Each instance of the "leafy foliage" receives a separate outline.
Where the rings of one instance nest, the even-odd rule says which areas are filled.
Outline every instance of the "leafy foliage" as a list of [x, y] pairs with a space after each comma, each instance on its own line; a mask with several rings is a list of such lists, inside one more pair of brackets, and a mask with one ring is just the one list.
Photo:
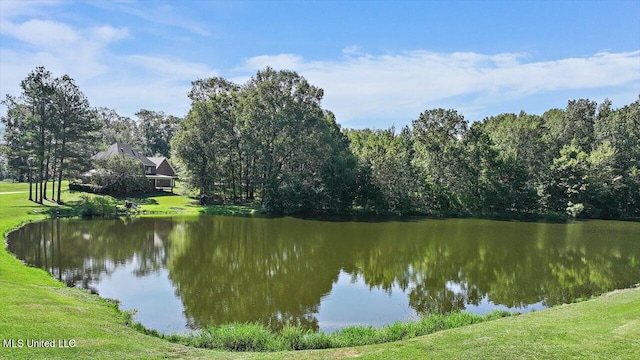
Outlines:
[[142, 142], [139, 136], [138, 124], [133, 120], [127, 117], [119, 115], [115, 110], [102, 107], [97, 109], [96, 114], [96, 118], [100, 129], [97, 134], [97, 140], [94, 147], [95, 152], [103, 150], [115, 142], [127, 144], [136, 149], [142, 148]]
[[146, 179], [143, 165], [136, 159], [130, 156], [124, 155], [116, 155], [104, 159], [97, 162], [96, 173], [91, 177], [94, 184], [103, 188], [103, 192], [113, 194], [123, 194], [135, 192], [143, 192], [153, 190], [150, 182]]
[[[393, 130], [349, 130], [350, 148], [358, 160], [360, 180], [367, 185], [359, 185], [357, 203], [367, 209], [405, 213], [407, 208], [436, 215], [457, 214], [509, 214], [519, 216], [551, 214], [594, 217], [638, 216], [639, 210], [638, 179], [640, 100], [619, 109], [612, 109], [608, 99], [599, 108], [594, 101], [581, 99], [569, 101], [566, 109], [551, 109], [541, 116], [526, 114], [501, 114], [470, 125], [454, 110], [435, 109], [423, 112], [413, 123], [413, 127], [403, 129], [402, 135], [395, 135]], [[396, 143], [405, 137], [405, 151], [399, 152]]]
[[135, 114], [139, 119], [137, 125], [138, 137], [141, 141], [142, 149], [145, 154], [168, 157], [170, 156], [170, 142], [177, 129], [181, 119], [174, 116], [164, 114], [163, 112], [157, 112], [143, 109]]
[[[565, 109], [551, 109], [542, 114], [499, 114], [471, 124], [454, 109], [427, 109], [402, 130], [341, 129], [332, 112], [322, 108], [323, 90], [312, 85], [297, 73], [266, 68], [241, 85], [219, 77], [195, 80], [188, 95], [192, 102], [190, 111], [184, 119], [144, 109], [137, 113], [137, 122], [104, 107], [94, 112], [70, 76], [55, 77], [41, 66], [29, 74], [21, 84], [22, 94], [18, 97], [6, 96], [7, 115], [1, 119], [5, 126], [0, 177], [10, 176], [34, 184], [35, 192], [30, 188], [30, 199], [41, 203], [47, 196], [48, 180], [58, 180], [52, 184], [51, 198], [60, 202], [60, 184], [63, 178], [86, 170], [90, 154], [113, 142], [123, 142], [142, 149], [149, 155], [171, 156], [186, 186], [197, 193], [202, 203], [236, 203], [256, 202], [264, 211], [272, 213], [346, 212], [355, 211], [398, 214], [428, 214], [433, 216], [506, 214], [519, 217], [544, 216], [626, 217], [640, 217], [640, 99], [616, 110], [608, 99], [599, 105], [590, 99], [569, 100]], [[104, 174], [102, 181], [119, 187], [118, 192], [142, 186], [131, 179], [121, 186]]]
[[[22, 94], [16, 98], [8, 95], [2, 103], [8, 107], [6, 116], [1, 119], [5, 127], [4, 139], [5, 143], [4, 151], [9, 159], [9, 164], [19, 179], [28, 181], [35, 184], [35, 196], [31, 185], [28, 198], [42, 204], [43, 199], [47, 199], [48, 180], [53, 180], [51, 187], [51, 199], [61, 203], [61, 186], [63, 175], [77, 170], [68, 163], [80, 164], [86, 159], [89, 148], [85, 144], [92, 141], [92, 135], [96, 127], [94, 115], [88, 101], [72, 79], [67, 75], [55, 79], [51, 73], [43, 67], [36, 67], [21, 83]], [[58, 190], [56, 194], [56, 180]]]
[[269, 68], [259, 72], [243, 87], [218, 78], [195, 81], [190, 96], [193, 102], [190, 112], [179, 128], [171, 143], [174, 155], [183, 168], [188, 185], [198, 190], [201, 201], [253, 201], [258, 194], [261, 205], [266, 211], [279, 213], [339, 209], [350, 209], [353, 196], [355, 159], [348, 151], [348, 144], [332, 114], [320, 108], [323, 91], [311, 85], [302, 77], [291, 71], [278, 71]]
[[77, 207], [77, 211], [80, 216], [88, 218], [99, 216], [106, 216], [111, 215], [115, 213], [116, 203], [111, 199], [107, 197], [90, 197], [87, 195], [81, 195], [80, 199], [80, 203]]

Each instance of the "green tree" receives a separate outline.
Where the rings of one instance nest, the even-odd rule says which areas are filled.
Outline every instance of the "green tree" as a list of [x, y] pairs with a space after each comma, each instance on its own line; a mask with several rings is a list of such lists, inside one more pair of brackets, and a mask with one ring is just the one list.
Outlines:
[[2, 151], [0, 149], [0, 180], [4, 180], [5, 179], [10, 178], [10, 174], [8, 170], [7, 164], [7, 160], [4, 155]]
[[45, 171], [48, 170], [44, 167], [50, 157], [50, 144], [52, 140], [52, 134], [55, 130], [53, 119], [53, 97], [55, 93], [55, 80], [50, 72], [43, 67], [38, 67], [28, 75], [26, 79], [21, 82], [21, 87], [23, 92], [20, 98], [21, 102], [29, 109], [28, 126], [34, 129], [33, 136], [34, 141], [29, 143], [34, 153], [36, 162], [38, 165], [35, 201], [42, 204], [44, 196]]
[[189, 97], [192, 101], [191, 111], [180, 127], [171, 144], [173, 153], [185, 172], [185, 177], [205, 201], [210, 197], [218, 201], [251, 201], [257, 193], [264, 209], [271, 212], [330, 211], [349, 208], [352, 204], [355, 185], [355, 160], [348, 148], [348, 141], [341, 131], [332, 113], [323, 110], [320, 105], [322, 90], [312, 86], [302, 77], [291, 71], [275, 71], [267, 67], [242, 87], [222, 78], [201, 79], [194, 82]]
[[224, 200], [226, 190], [230, 187], [233, 200], [235, 201], [239, 184], [243, 169], [243, 158], [247, 157], [237, 115], [238, 101], [236, 92], [241, 88], [226, 79], [218, 78], [199, 79], [192, 83], [192, 89], [188, 95], [192, 102], [191, 110], [187, 116], [179, 125], [175, 135], [170, 142], [171, 152], [184, 172], [187, 185], [197, 190], [202, 203], [211, 199]]
[[139, 160], [127, 155], [119, 155], [111, 156], [97, 162], [96, 165], [96, 173], [92, 177], [92, 181], [95, 185], [103, 187], [107, 193], [116, 194], [123, 194], [142, 191], [143, 192], [151, 190], [151, 185], [145, 175], [144, 167]]
[[[66, 75], [57, 79], [54, 100], [55, 117], [58, 122], [56, 136], [56, 149], [54, 161], [54, 175], [57, 167], [58, 183], [57, 202], [61, 204], [61, 185], [66, 166], [65, 160], [72, 160], [76, 162], [81, 162], [89, 157], [88, 149], [84, 144], [94, 142], [94, 133], [98, 126], [95, 116], [95, 112], [91, 109], [88, 101], [75, 83], [73, 79]], [[54, 194], [55, 186], [55, 177], [52, 192]], [[57, 196], [52, 195], [52, 199], [55, 200]]]
[[586, 193], [588, 186], [587, 175], [588, 177], [588, 155], [577, 146], [575, 142], [570, 145], [565, 145], [560, 152], [560, 157], [554, 159], [551, 168], [551, 173], [552, 179], [549, 184], [551, 199], [550, 203], [554, 211], [562, 212], [567, 211], [573, 206], [579, 204], [583, 206], [587, 200]]
[[181, 124], [176, 134], [171, 141], [172, 153], [184, 171], [185, 179], [190, 186], [197, 189], [202, 202], [206, 202], [206, 197], [213, 195], [215, 183], [218, 177], [218, 154], [219, 148], [215, 142], [220, 138], [220, 128], [216, 116], [227, 115], [218, 102], [214, 101], [195, 103], [187, 116]]
[[240, 91], [241, 90], [241, 86], [221, 77], [211, 77], [213, 78], [201, 79], [192, 82], [192, 88], [187, 95], [192, 102], [192, 103], [199, 102], [206, 102], [213, 96], [224, 93], [227, 94]]
[[351, 209], [355, 197], [356, 187], [356, 171], [357, 159], [349, 149], [349, 139], [342, 131], [340, 125], [336, 122], [335, 115], [329, 111], [325, 111], [325, 115], [324, 120], [326, 124], [326, 131], [330, 148], [329, 155], [320, 172], [322, 182], [325, 187], [324, 192], [326, 196], [325, 203], [327, 208], [331, 208], [338, 211]]
[[29, 180], [30, 186], [29, 200], [33, 200], [33, 191], [32, 187], [33, 179], [32, 172], [35, 164], [34, 160], [35, 152], [35, 132], [31, 124], [32, 114], [29, 108], [14, 97], [7, 95], [5, 100], [2, 102], [7, 108], [7, 114], [0, 119], [4, 125], [3, 142], [0, 147], [6, 159], [6, 164], [13, 177], [21, 181]]
[[428, 183], [432, 186], [434, 193], [434, 207], [439, 210], [450, 211], [468, 211], [472, 203], [471, 182], [472, 177], [462, 141], [467, 131], [468, 126], [463, 116], [455, 110], [434, 109], [425, 111], [420, 114], [419, 118], [413, 121], [413, 135], [415, 143], [416, 154], [415, 163], [421, 170]]
[[595, 208], [592, 215], [600, 217], [614, 217], [619, 215], [620, 204], [617, 197], [624, 185], [622, 181], [623, 177], [618, 171], [619, 169], [616, 163], [616, 150], [611, 145], [609, 141], [606, 140], [590, 153], [588, 159], [588, 190], [588, 201]]
[[[251, 148], [255, 153], [255, 167], [258, 172], [255, 181], [259, 182], [262, 206], [269, 211], [280, 212], [284, 210], [284, 202], [297, 203], [300, 199], [295, 198], [299, 193], [297, 189], [300, 185], [308, 189], [313, 186], [308, 167], [317, 168], [319, 153], [309, 145], [315, 143], [315, 136], [323, 125], [324, 116], [320, 104], [324, 91], [309, 84], [306, 79], [292, 71], [275, 71], [271, 67], [259, 72], [250, 80], [241, 93], [240, 118]], [[285, 193], [292, 198], [285, 199]]]
[[175, 116], [167, 115], [163, 112], [158, 112], [142, 109], [135, 114], [139, 119], [137, 128], [139, 133], [138, 137], [142, 144], [142, 149], [145, 154], [158, 155], [168, 157], [170, 156], [170, 142], [178, 128], [181, 119]]
[[413, 142], [410, 129], [406, 126], [398, 135], [393, 127], [387, 130], [351, 130], [347, 133], [351, 141], [351, 149], [358, 159], [360, 168], [359, 170], [362, 182], [359, 186], [357, 203], [367, 209], [384, 212], [409, 213], [423, 210], [427, 199], [427, 192], [425, 188], [425, 182], [421, 180], [413, 163]]
[[[640, 212], [640, 189], [637, 175], [640, 168], [640, 98], [634, 102], [616, 110], [611, 109], [611, 103], [607, 100], [600, 105], [594, 128], [596, 142], [594, 146], [596, 150], [600, 149], [614, 158], [611, 159], [600, 151], [597, 163], [603, 163], [607, 164], [603, 173], [593, 173], [597, 178], [609, 173], [608, 169], [612, 169], [615, 181], [608, 189], [609, 196], [607, 202], [611, 203], [605, 207], [610, 209], [615, 208], [624, 213], [631, 216], [637, 216]], [[605, 146], [606, 142], [610, 145]]]
[[513, 161], [524, 167], [533, 185], [541, 180], [541, 176], [543, 175], [552, 159], [555, 155], [549, 151], [548, 130], [543, 117], [520, 112], [520, 115], [512, 114], [501, 114], [484, 120], [486, 131], [495, 147], [498, 151], [501, 158], [506, 161]]
[[99, 129], [97, 132], [98, 141], [96, 143], [95, 151], [102, 150], [114, 143], [123, 143], [129, 145], [133, 148], [138, 149], [142, 149], [142, 143], [139, 137], [138, 127], [135, 121], [127, 117], [119, 115], [115, 110], [103, 107], [96, 109], [96, 117]]
[[587, 152], [591, 150], [594, 140], [594, 124], [596, 120], [596, 102], [586, 99], [580, 99], [578, 100], [569, 100], [565, 110], [554, 109], [547, 111], [543, 116], [546, 124], [549, 130], [548, 139], [553, 157], [557, 157], [559, 152], [565, 145], [569, 145], [573, 142], [581, 150]]
[[[87, 100], [71, 78], [67, 75], [55, 79], [44, 67], [38, 67], [27, 76], [21, 83], [22, 94], [18, 97], [7, 96], [4, 102], [8, 109], [7, 114], [2, 120], [6, 127], [4, 135], [5, 145], [4, 151], [9, 159], [9, 165], [18, 172], [20, 178], [28, 177], [30, 184], [35, 182], [35, 196], [30, 185], [29, 199], [41, 203], [46, 197], [47, 182], [53, 179], [51, 199], [60, 202], [60, 186], [64, 172], [69, 172], [68, 160], [72, 159], [77, 162], [87, 158], [91, 149], [91, 135], [95, 130], [94, 114]], [[58, 184], [57, 194], [55, 190], [56, 180]]]
[[594, 142], [594, 125], [596, 118], [596, 112], [597, 102], [586, 99], [580, 99], [578, 100], [570, 100], [565, 111], [565, 116], [564, 127], [561, 139], [562, 143], [567, 144], [575, 141], [576, 145], [582, 150], [587, 152], [591, 150]]

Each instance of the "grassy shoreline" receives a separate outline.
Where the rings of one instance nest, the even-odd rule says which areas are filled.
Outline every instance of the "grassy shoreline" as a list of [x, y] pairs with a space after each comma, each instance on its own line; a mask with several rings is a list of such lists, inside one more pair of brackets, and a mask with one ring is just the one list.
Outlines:
[[[258, 358], [274, 359], [295, 358], [311, 359], [361, 356], [365, 358], [514, 358], [580, 358], [599, 357], [631, 359], [640, 355], [640, 288], [617, 291], [585, 302], [557, 307], [534, 313], [471, 325], [397, 342], [338, 349], [264, 353], [237, 353], [197, 349], [143, 334], [126, 324], [131, 320], [126, 313], [120, 311], [115, 303], [77, 289], [67, 288], [44, 271], [25, 266], [6, 250], [6, 245], [0, 252], [0, 340], [75, 340], [75, 347], [60, 348], [30, 347], [7, 347], [0, 343], [0, 358], [32, 359], [81, 358]], [[36, 214], [33, 210], [47, 210], [47, 206], [40, 206], [27, 200], [22, 188], [24, 184], [0, 184], [0, 231], [5, 239], [7, 232], [26, 222], [46, 218], [45, 213]], [[201, 208], [187, 204], [191, 200], [178, 196], [172, 196], [149, 205], [149, 212], [176, 213], [175, 208], [184, 208], [178, 213], [191, 214], [201, 213]]]
[[483, 316], [464, 312], [456, 312], [446, 315], [435, 314], [423, 317], [416, 321], [399, 321], [380, 328], [375, 328], [371, 326], [349, 326], [332, 333], [310, 331], [296, 326], [286, 326], [279, 331], [273, 331], [261, 324], [254, 323], [244, 324], [235, 323], [220, 326], [208, 327], [190, 335], [177, 335], [161, 336], [169, 341], [195, 347], [233, 351], [260, 351], [269, 352], [299, 350], [333, 349], [366, 345], [380, 344], [409, 339], [441, 331], [484, 322], [515, 315], [506, 311], [495, 311]]

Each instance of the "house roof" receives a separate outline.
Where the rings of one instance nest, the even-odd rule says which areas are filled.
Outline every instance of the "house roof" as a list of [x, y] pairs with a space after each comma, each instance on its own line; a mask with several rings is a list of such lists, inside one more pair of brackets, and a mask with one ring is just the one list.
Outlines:
[[[174, 169], [166, 157], [149, 157], [148, 159], [155, 163], [157, 171], [161, 171], [165, 172], [164, 175], [168, 175], [173, 176], [175, 177], [175, 173], [176, 173]], [[164, 162], [169, 169], [169, 173], [166, 173], [167, 169], [165, 167], [161, 167], [161, 166]]]
[[146, 166], [151, 166], [156, 167], [156, 164], [140, 152], [132, 148], [128, 145], [123, 143], [113, 143], [107, 150], [99, 152], [92, 157], [93, 160], [99, 160], [103, 159], [120, 154], [131, 156], [138, 159]]
[[156, 167], [160, 166], [160, 164], [164, 161], [168, 159], [165, 157], [148, 157], [149, 160], [153, 162], [156, 166]]

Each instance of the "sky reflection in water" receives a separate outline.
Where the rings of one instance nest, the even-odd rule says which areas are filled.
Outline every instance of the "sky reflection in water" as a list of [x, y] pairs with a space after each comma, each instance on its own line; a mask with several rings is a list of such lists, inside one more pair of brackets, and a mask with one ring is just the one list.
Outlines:
[[423, 314], [462, 310], [482, 314], [498, 309], [526, 312], [635, 284], [640, 280], [640, 242], [633, 240], [640, 231], [640, 223], [592, 221], [563, 224], [509, 222], [467, 219], [371, 222], [330, 222], [289, 218], [270, 219], [214, 216], [102, 220], [52, 220], [27, 225], [8, 236], [9, 249], [28, 263], [46, 269], [68, 285], [94, 289], [103, 297], [119, 299], [122, 309], [136, 309], [138, 322], [167, 334], [231, 322], [261, 322], [276, 329], [289, 322], [316, 330], [333, 331], [352, 324], [382, 326], [395, 321], [415, 319]]

